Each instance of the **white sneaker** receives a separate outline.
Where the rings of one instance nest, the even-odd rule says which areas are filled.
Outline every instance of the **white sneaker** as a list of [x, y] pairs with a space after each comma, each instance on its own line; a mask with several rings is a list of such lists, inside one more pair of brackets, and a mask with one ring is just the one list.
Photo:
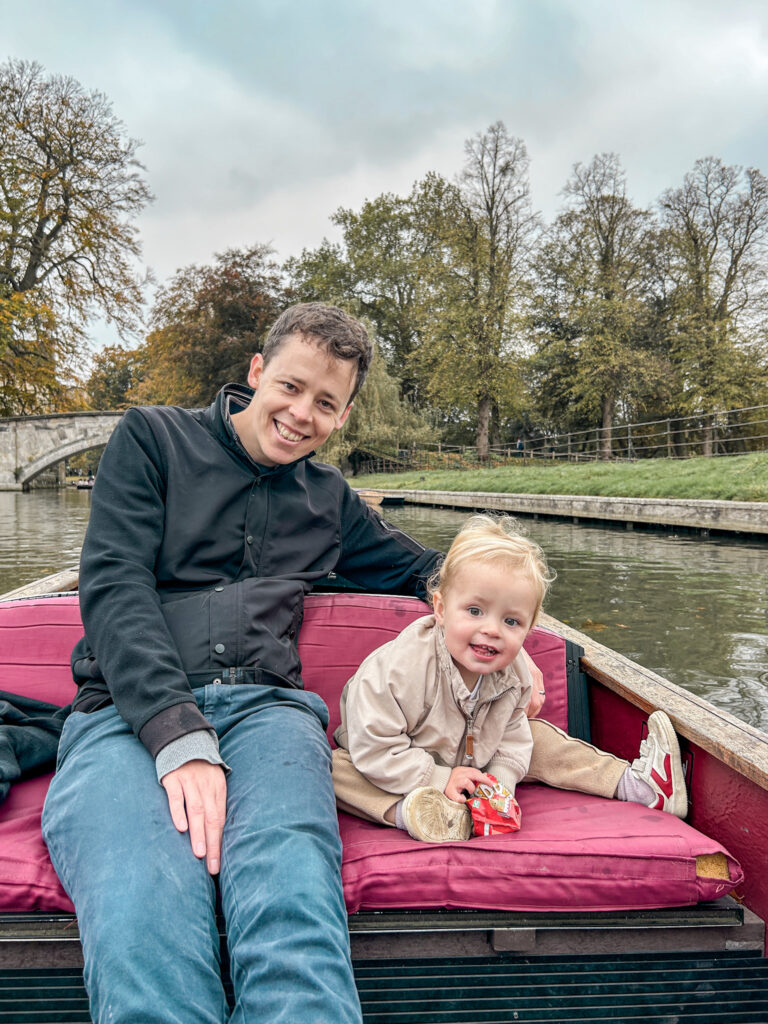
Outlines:
[[650, 806], [682, 818], [686, 816], [688, 808], [687, 796], [678, 741], [670, 719], [663, 711], [656, 711], [648, 718], [648, 737], [641, 742], [639, 756], [632, 763], [630, 767], [633, 773], [651, 787], [657, 798]]
[[465, 805], [451, 800], [436, 787], [419, 787], [408, 794], [402, 802], [402, 818], [408, 832], [413, 838], [426, 842], [439, 842], [465, 840], [470, 837], [472, 830], [472, 820], [469, 808]]

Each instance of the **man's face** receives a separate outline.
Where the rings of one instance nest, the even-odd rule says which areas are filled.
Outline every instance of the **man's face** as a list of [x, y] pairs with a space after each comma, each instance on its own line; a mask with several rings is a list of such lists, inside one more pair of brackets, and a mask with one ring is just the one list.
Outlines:
[[292, 334], [284, 340], [268, 364], [264, 367], [262, 355], [258, 354], [252, 360], [247, 382], [256, 391], [247, 409], [233, 416], [233, 421], [243, 444], [253, 459], [262, 465], [271, 466], [287, 464], [301, 458], [322, 445], [335, 429], [339, 429], [345, 422], [351, 407], [350, 399], [357, 371], [355, 360], [341, 360], [331, 357], [315, 343], [298, 334]]

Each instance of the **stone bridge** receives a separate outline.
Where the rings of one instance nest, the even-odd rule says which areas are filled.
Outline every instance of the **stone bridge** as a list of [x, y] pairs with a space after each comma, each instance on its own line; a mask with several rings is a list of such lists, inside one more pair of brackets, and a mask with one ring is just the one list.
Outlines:
[[105, 445], [121, 416], [122, 412], [81, 412], [22, 417], [0, 418], [0, 491], [28, 490], [34, 479], [57, 464], [82, 452]]

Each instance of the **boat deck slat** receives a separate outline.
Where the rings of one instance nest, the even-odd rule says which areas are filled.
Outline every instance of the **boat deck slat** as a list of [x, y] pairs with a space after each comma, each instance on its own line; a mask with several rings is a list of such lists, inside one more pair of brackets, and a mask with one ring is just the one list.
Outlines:
[[[488, 959], [484, 958], [444, 958], [440, 960], [359, 962], [354, 966], [366, 1024], [488, 1024], [514, 1021], [523, 1024], [635, 1021], [662, 1024], [683, 1021], [690, 1024], [763, 1024], [768, 1020], [768, 962], [763, 958], [738, 951], [714, 956], [690, 955], [594, 957], [590, 956]], [[81, 971], [71, 968], [25, 970], [0, 970], [0, 1023], [90, 1022]], [[472, 985], [473, 976], [484, 980], [482, 986]]]

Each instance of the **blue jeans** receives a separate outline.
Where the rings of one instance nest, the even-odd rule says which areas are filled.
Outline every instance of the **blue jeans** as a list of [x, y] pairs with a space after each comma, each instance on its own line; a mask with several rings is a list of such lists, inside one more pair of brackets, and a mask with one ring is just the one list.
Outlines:
[[57, 768], [43, 811], [43, 832], [54, 866], [76, 907], [85, 961], [85, 980], [95, 1024], [199, 1024], [274, 1022], [325, 1024], [360, 1024], [361, 1013], [351, 968], [347, 922], [340, 878], [341, 852], [325, 727], [328, 709], [316, 694], [267, 686], [215, 684], [194, 691], [199, 707], [218, 734], [222, 756], [229, 766], [226, 824], [223, 839], [220, 885], [236, 1004], [230, 1016], [221, 982], [214, 885], [203, 862], [193, 856], [188, 837], [173, 827], [164, 790], [157, 782], [153, 760], [112, 706], [90, 714], [73, 713], [64, 725]]

